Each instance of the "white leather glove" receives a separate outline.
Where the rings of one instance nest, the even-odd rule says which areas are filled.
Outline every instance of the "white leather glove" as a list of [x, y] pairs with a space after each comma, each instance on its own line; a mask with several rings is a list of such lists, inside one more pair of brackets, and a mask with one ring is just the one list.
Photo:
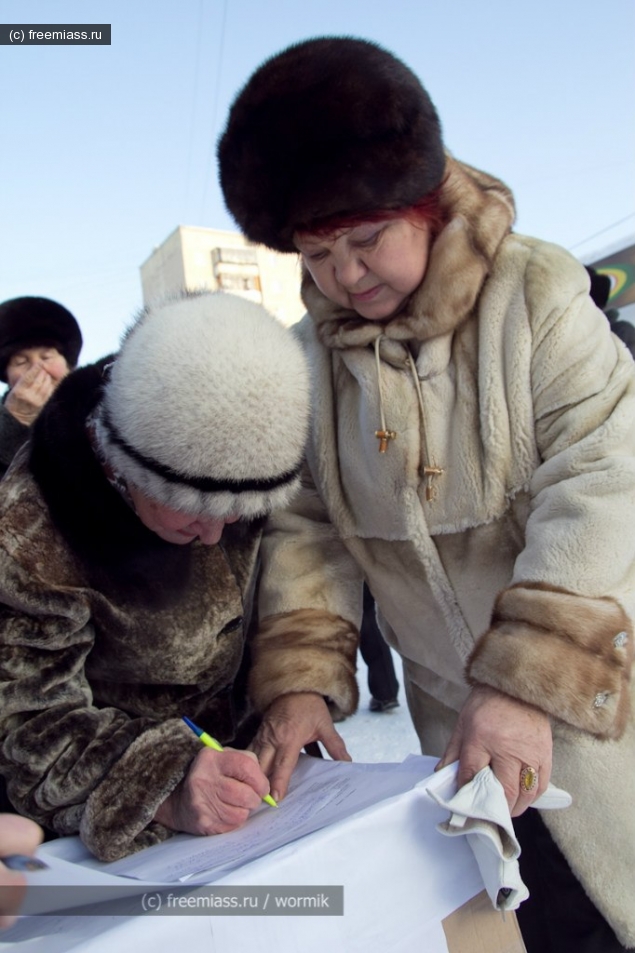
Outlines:
[[[489, 766], [482, 769], [450, 799], [445, 799], [435, 791], [435, 785], [426, 788], [428, 794], [441, 806], [450, 812], [450, 819], [436, 826], [439, 831], [448, 836], [466, 836], [477, 861], [488, 894], [495, 908], [501, 911], [514, 910], [530, 895], [520, 876], [518, 861], [520, 850], [503, 788]], [[568, 807], [573, 801], [568, 793], [550, 784], [543, 795], [532, 804], [532, 808], [550, 809]]]

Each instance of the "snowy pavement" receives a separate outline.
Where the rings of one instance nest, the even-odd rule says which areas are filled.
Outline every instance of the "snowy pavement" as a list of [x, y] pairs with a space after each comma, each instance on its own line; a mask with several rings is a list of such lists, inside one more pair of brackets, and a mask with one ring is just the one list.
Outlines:
[[408, 710], [404, 693], [401, 661], [398, 655], [393, 652], [396, 673], [400, 683], [399, 699], [400, 707], [387, 712], [377, 713], [369, 711], [370, 695], [367, 684], [367, 669], [359, 653], [357, 677], [360, 693], [360, 701], [358, 710], [353, 716], [335, 725], [336, 729], [344, 739], [350, 754], [354, 761], [363, 762], [401, 762], [409, 753], [420, 754], [420, 746]]

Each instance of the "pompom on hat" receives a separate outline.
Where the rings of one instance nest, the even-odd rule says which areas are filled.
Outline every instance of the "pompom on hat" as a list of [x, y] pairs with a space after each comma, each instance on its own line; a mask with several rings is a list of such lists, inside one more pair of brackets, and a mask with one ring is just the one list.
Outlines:
[[293, 233], [338, 217], [384, 209], [402, 209], [413, 205], [441, 183], [446, 165], [439, 119], [432, 101], [416, 75], [399, 59], [375, 43], [349, 37], [322, 37], [295, 44], [269, 59], [257, 69], [235, 99], [218, 146], [219, 174], [226, 205], [245, 235], [252, 240], [283, 252], [294, 251]]
[[124, 338], [121, 349], [112, 366], [94, 420], [94, 432], [101, 453], [120, 477], [138, 487], [143, 494], [171, 508], [202, 516], [256, 518], [288, 503], [299, 485], [299, 474], [309, 422], [309, 374], [303, 351], [295, 336], [259, 305], [225, 292], [186, 295], [146, 309]]
[[36, 347], [55, 347], [65, 359], [70, 369], [76, 368], [83, 341], [79, 326], [73, 315], [62, 305], [50, 299], [39, 297], [26, 296], [8, 300], [0, 304], [0, 380], [7, 382], [7, 366], [12, 356], [21, 350]]

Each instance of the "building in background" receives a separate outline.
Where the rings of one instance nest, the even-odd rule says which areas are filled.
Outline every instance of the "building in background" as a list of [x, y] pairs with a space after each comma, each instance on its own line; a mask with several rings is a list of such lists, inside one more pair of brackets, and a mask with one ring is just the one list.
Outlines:
[[181, 291], [220, 290], [240, 295], [263, 305], [283, 323], [289, 325], [300, 319], [306, 310], [300, 299], [300, 263], [298, 255], [277, 253], [263, 246], [250, 243], [240, 233], [199, 227], [178, 226], [141, 266], [141, 276], [144, 304]]
[[[183, 290], [222, 290], [241, 295], [262, 305], [287, 325], [299, 320], [305, 312], [299, 293], [301, 276], [299, 256], [292, 254], [282, 254], [250, 242], [237, 232], [198, 227], [178, 226], [140, 267], [144, 304]], [[582, 258], [583, 262], [611, 279], [611, 293], [605, 309], [619, 310], [619, 318], [635, 325], [635, 245], [631, 238], [613, 247]]]

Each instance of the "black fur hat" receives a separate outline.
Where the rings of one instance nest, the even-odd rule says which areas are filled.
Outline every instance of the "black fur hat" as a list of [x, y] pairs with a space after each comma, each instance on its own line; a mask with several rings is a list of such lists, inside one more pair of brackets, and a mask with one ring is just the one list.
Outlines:
[[20, 350], [33, 347], [48, 346], [54, 347], [64, 356], [70, 369], [76, 368], [83, 341], [79, 325], [71, 313], [60, 304], [47, 298], [26, 296], [5, 301], [0, 306], [0, 380], [7, 381], [7, 366], [11, 356]]
[[442, 182], [445, 160], [440, 124], [434, 105], [413, 71], [378, 44], [355, 38], [321, 37], [295, 44], [265, 62], [248, 81], [233, 103], [218, 149], [220, 181], [227, 207], [248, 239], [281, 251], [294, 251], [293, 233], [337, 216], [411, 206]]

